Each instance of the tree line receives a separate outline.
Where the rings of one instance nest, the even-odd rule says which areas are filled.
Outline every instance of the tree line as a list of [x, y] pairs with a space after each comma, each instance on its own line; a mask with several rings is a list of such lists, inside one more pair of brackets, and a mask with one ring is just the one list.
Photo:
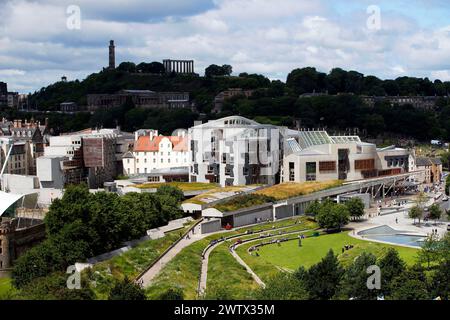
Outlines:
[[[327, 74], [318, 71], [314, 68], [294, 69], [287, 77], [286, 82], [268, 79], [264, 75], [241, 73], [237, 76], [231, 76], [232, 66], [226, 65], [212, 65], [207, 68], [204, 76], [162, 73], [161, 66], [156, 63], [135, 65], [126, 61], [115, 70], [105, 70], [91, 75], [82, 81], [57, 82], [30, 95], [30, 103], [32, 107], [38, 106], [41, 111], [56, 110], [61, 102], [73, 101], [81, 105], [86, 105], [86, 95], [93, 93], [114, 93], [123, 89], [144, 89], [156, 91], [189, 91], [192, 102], [196, 105], [196, 112], [185, 110], [185, 115], [171, 114], [171, 118], [187, 116], [191, 122], [184, 127], [192, 126], [194, 120], [206, 120], [231, 115], [239, 115], [265, 122], [280, 125], [293, 126], [295, 120], [299, 120], [303, 128], [327, 128], [332, 131], [342, 132], [350, 128], [359, 128], [361, 133], [369, 137], [383, 136], [387, 137], [396, 136], [424, 141], [432, 139], [450, 140], [450, 104], [447, 94], [450, 88], [450, 82], [432, 81], [426, 78], [401, 77], [393, 80], [382, 80], [373, 76], [366, 76], [355, 71], [348, 71], [337, 68]], [[50, 121], [59, 126], [61, 131], [70, 129], [79, 130], [94, 124], [102, 127], [119, 125], [128, 129], [138, 128], [147, 125], [161, 126], [164, 121], [151, 122], [152, 118], [163, 120], [165, 113], [172, 113], [167, 110], [154, 110], [150, 111], [132, 107], [120, 108], [113, 110], [100, 110], [93, 115], [81, 114], [67, 116], [67, 126], [60, 118]], [[378, 101], [374, 107], [369, 107], [361, 100], [360, 95], [419, 95], [440, 96], [435, 110], [425, 110], [415, 109], [412, 105], [392, 106], [386, 101]], [[217, 114], [212, 113], [215, 95], [230, 88], [240, 88], [253, 91], [252, 97], [237, 96], [227, 100], [221, 113]], [[319, 93], [328, 93], [328, 95], [305, 97], [300, 95], [314, 92]]]
[[[183, 198], [183, 194], [179, 189], [168, 186], [160, 187], [155, 194], [145, 193], [130, 193], [120, 197], [114, 193], [99, 192], [94, 194], [90, 193], [85, 185], [70, 186], [66, 189], [62, 198], [54, 201], [50, 207], [44, 221], [46, 226], [46, 240], [29, 250], [15, 261], [12, 277], [14, 287], [20, 290], [23, 295], [29, 294], [33, 297], [40, 295], [47, 296], [55, 295], [59, 299], [57, 292], [61, 291], [71, 297], [71, 293], [65, 292], [66, 285], [58, 286], [68, 277], [64, 275], [67, 267], [77, 262], [84, 262], [89, 258], [119, 248], [125, 242], [143, 237], [147, 230], [165, 225], [171, 220], [182, 217], [183, 213], [180, 208], [180, 204]], [[80, 291], [77, 297], [82, 299], [84, 294], [88, 297], [92, 295], [87, 288]]]

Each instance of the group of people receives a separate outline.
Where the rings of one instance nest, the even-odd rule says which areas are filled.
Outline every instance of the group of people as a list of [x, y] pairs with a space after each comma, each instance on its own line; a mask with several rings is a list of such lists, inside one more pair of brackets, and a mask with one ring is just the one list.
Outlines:
[[342, 249], [342, 253], [343, 253], [348, 250], [352, 249], [354, 247], [351, 243], [350, 245], [345, 245]]

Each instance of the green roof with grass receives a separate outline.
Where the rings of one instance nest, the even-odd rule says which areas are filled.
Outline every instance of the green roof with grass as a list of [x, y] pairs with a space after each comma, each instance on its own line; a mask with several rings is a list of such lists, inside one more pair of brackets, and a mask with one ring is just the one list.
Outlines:
[[217, 184], [210, 183], [188, 182], [169, 182], [165, 183], [150, 183], [135, 185], [135, 187], [142, 189], [156, 189], [163, 186], [169, 186], [176, 187], [183, 191], [183, 192], [196, 191], [204, 191], [213, 189], [217, 188]]

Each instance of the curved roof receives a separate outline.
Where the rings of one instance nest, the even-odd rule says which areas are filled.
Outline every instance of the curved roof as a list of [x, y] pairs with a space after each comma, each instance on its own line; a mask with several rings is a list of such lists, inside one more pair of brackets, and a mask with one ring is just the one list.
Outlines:
[[2, 192], [0, 190], [0, 216], [2, 216], [6, 210], [19, 200], [24, 197], [24, 195], [20, 195]]

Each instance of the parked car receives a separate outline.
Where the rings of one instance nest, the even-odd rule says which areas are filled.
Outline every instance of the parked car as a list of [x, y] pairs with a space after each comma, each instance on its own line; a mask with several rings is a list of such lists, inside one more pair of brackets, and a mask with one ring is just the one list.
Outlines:
[[442, 200], [443, 201], [447, 201], [450, 199], [446, 196], [444, 196]]

